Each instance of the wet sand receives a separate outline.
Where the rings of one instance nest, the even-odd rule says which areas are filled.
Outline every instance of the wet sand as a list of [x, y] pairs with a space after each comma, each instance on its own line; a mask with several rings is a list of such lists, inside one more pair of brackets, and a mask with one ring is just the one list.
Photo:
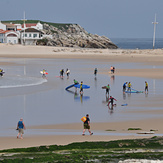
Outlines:
[[[163, 66], [163, 49], [153, 50], [112, 50], [90, 49], [84, 49], [64, 48], [44, 47], [28, 46], [14, 45], [10, 45], [0, 44], [0, 57], [10, 58], [74, 58], [78, 58], [94, 60], [97, 64], [99, 60], [105, 62], [109, 61], [115, 63], [122, 62], [127, 64], [131, 62], [136, 63], [140, 63], [146, 65], [158, 65]], [[137, 131], [128, 131], [128, 128], [141, 128], [143, 131], [156, 130], [155, 132], [159, 134], [163, 134], [162, 124], [163, 119], [161, 118], [153, 119], [146, 119], [134, 121], [132, 120], [124, 122], [119, 121], [115, 122], [107, 123], [91, 123], [91, 128], [94, 133], [94, 136], [85, 135], [87, 136], [75, 135], [50, 135], [52, 134], [41, 136], [28, 136], [24, 135], [24, 140], [16, 139], [16, 137], [0, 137], [0, 149], [17, 148], [36, 146], [45, 145], [50, 145], [54, 144], [61, 145], [68, 144], [73, 142], [94, 141], [107, 141], [121, 139], [126, 139], [130, 138], [132, 139], [146, 137], [151, 137], [154, 135], [148, 135], [136, 136], [130, 135], [124, 136], [118, 135], [118, 133], [137, 133]], [[143, 77], [157, 79], [163, 79], [163, 74], [162, 68], [152, 69], [116, 69], [115, 75], [124, 76], [130, 76]], [[76, 124], [69, 124], [49, 125], [31, 126], [27, 126], [27, 129], [60, 129], [81, 130], [81, 134], [83, 127], [81, 122]], [[115, 131], [107, 131], [110, 132], [117, 133], [116, 136], [96, 135], [96, 131], [104, 131], [106, 130], [117, 130]], [[150, 114], [158, 114], [162, 115], [163, 111], [160, 109], [161, 105], [156, 103], [155, 106], [156, 110], [150, 111]], [[100, 73], [108, 75], [108, 69], [100, 69], [103, 71]], [[145, 110], [139, 110], [134, 112], [144, 114], [148, 111]], [[145, 108], [146, 107], [150, 107], [151, 103], [148, 104], [143, 104]], [[2, 62], [4, 66], [11, 63], [5, 62]], [[158, 101], [162, 101], [161, 97]]]

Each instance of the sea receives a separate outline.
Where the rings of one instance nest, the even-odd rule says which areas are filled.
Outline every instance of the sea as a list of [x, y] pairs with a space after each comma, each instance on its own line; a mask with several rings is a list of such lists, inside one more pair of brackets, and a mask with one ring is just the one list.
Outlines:
[[[111, 38], [111, 41], [118, 46], [119, 49], [153, 49], [153, 42], [153, 38]], [[162, 49], [163, 47], [163, 38], [156, 38], [155, 42], [155, 46], [154, 48], [157, 49]]]

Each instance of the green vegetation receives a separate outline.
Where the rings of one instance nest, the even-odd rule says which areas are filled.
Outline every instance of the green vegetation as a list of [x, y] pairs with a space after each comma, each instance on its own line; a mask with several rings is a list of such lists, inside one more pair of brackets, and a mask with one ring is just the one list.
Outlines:
[[106, 130], [104, 131], [115, 131], [117, 130], [108, 129]]
[[48, 39], [46, 38], [42, 38], [44, 39], [37, 40], [37, 45], [47, 45]]
[[128, 128], [128, 130], [143, 130], [140, 128]]
[[31, 162], [83, 162], [88, 161], [95, 162], [93, 161], [98, 160], [101, 162], [117, 162], [118, 160], [131, 159], [163, 159], [163, 154], [162, 150], [163, 142], [163, 137], [154, 137], [152, 138], [146, 139], [124, 140], [113, 141], [105, 142], [93, 142], [73, 143], [68, 145], [62, 146], [53, 145], [49, 146], [45, 146], [26, 148], [12, 149], [0, 151], [0, 159], [2, 163], [15, 162], [22, 162], [26, 163]]
[[[26, 23], [36, 23], [40, 22], [42, 24], [47, 23], [45, 24], [51, 25], [59, 29], [64, 29], [62, 28], [67, 29], [68, 29], [68, 28], [71, 24], [57, 23], [46, 22], [38, 20], [27, 20]], [[8, 23], [12, 22], [14, 24], [23, 24], [23, 21], [21, 20], [10, 20], [8, 21], [2, 21], [2, 23]]]

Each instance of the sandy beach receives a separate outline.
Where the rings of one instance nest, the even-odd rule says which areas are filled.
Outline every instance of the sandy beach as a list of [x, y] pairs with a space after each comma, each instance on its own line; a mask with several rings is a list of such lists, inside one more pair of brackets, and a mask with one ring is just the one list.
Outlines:
[[[0, 63], [1, 67], [9, 65], [12, 65], [11, 62], [3, 61], [4, 58], [10, 59], [17, 58], [44, 58], [51, 59], [49, 58], [66, 59], [85, 59], [93, 61], [97, 63], [101, 62], [105, 63], [110, 62], [114, 65], [116, 63], [136, 63], [140, 64], [140, 67], [143, 65], [149, 65], [154, 67], [152, 68], [133, 68], [132, 67], [128, 69], [124, 68], [116, 68], [115, 76], [139, 77], [142, 78], [156, 79], [160, 80], [163, 79], [163, 49], [149, 50], [131, 50], [119, 49], [115, 50], [103, 49], [84, 49], [72, 48], [56, 47], [34, 46], [8, 45], [4, 44], [0, 44]], [[24, 135], [24, 140], [16, 139], [16, 134], [15, 137], [8, 135], [8, 137], [0, 137], [0, 149], [18, 148], [45, 145], [55, 145], [53, 144], [61, 145], [68, 144], [73, 142], [94, 141], [106, 141], [122, 139], [130, 139], [150, 137], [154, 136], [154, 134], [147, 135], [143, 135], [135, 134], [139, 131], [128, 131], [128, 128], [140, 128], [144, 131], [154, 130], [156, 134], [163, 134], [163, 130], [162, 126], [163, 120], [161, 115], [163, 115], [162, 102], [163, 95], [159, 95], [156, 101], [153, 102], [153, 96], [148, 97], [149, 103], [144, 103], [136, 104], [136, 107], [150, 107], [152, 104], [155, 109], [151, 110], [142, 109], [127, 111], [126, 112], [130, 113], [134, 113], [144, 115], [148, 112], [151, 116], [154, 114], [160, 115], [160, 117], [154, 118], [147, 118], [136, 120], [125, 121], [109, 122], [91, 123], [91, 130], [93, 130], [94, 134], [93, 136], [85, 135], [87, 136], [75, 135], [51, 135], [50, 132], [47, 135], [29, 136]], [[36, 130], [34, 129], [64, 129], [69, 130], [78, 131], [83, 129], [82, 123], [66, 123], [68, 124], [35, 125], [27, 126], [27, 130], [30, 129]], [[108, 68], [99, 68], [99, 74], [108, 76]], [[96, 135], [96, 132], [104, 132], [109, 129], [108, 133], [112, 132], [116, 135]], [[118, 133], [133, 133], [136, 135], [121, 135]], [[158, 67], [154, 68], [156, 64]]]

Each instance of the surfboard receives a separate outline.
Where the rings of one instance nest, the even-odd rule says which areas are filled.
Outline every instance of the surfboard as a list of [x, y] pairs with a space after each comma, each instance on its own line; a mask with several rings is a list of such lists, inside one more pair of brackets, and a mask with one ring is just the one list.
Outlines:
[[46, 72], [40, 71], [41, 74], [49, 74]]
[[[89, 89], [91, 87], [87, 85], [82, 85], [82, 88], [85, 89]], [[77, 84], [75, 85], [74, 86], [74, 87], [79, 88], [80, 88], [80, 85], [82, 84]]]
[[143, 91], [125, 91], [125, 93], [143, 93]]
[[69, 90], [67, 89], [74, 87], [75, 84], [73, 84], [65, 88], [65, 90]]
[[123, 104], [120, 106], [127, 106], [129, 104], [125, 103], [127, 104]]

